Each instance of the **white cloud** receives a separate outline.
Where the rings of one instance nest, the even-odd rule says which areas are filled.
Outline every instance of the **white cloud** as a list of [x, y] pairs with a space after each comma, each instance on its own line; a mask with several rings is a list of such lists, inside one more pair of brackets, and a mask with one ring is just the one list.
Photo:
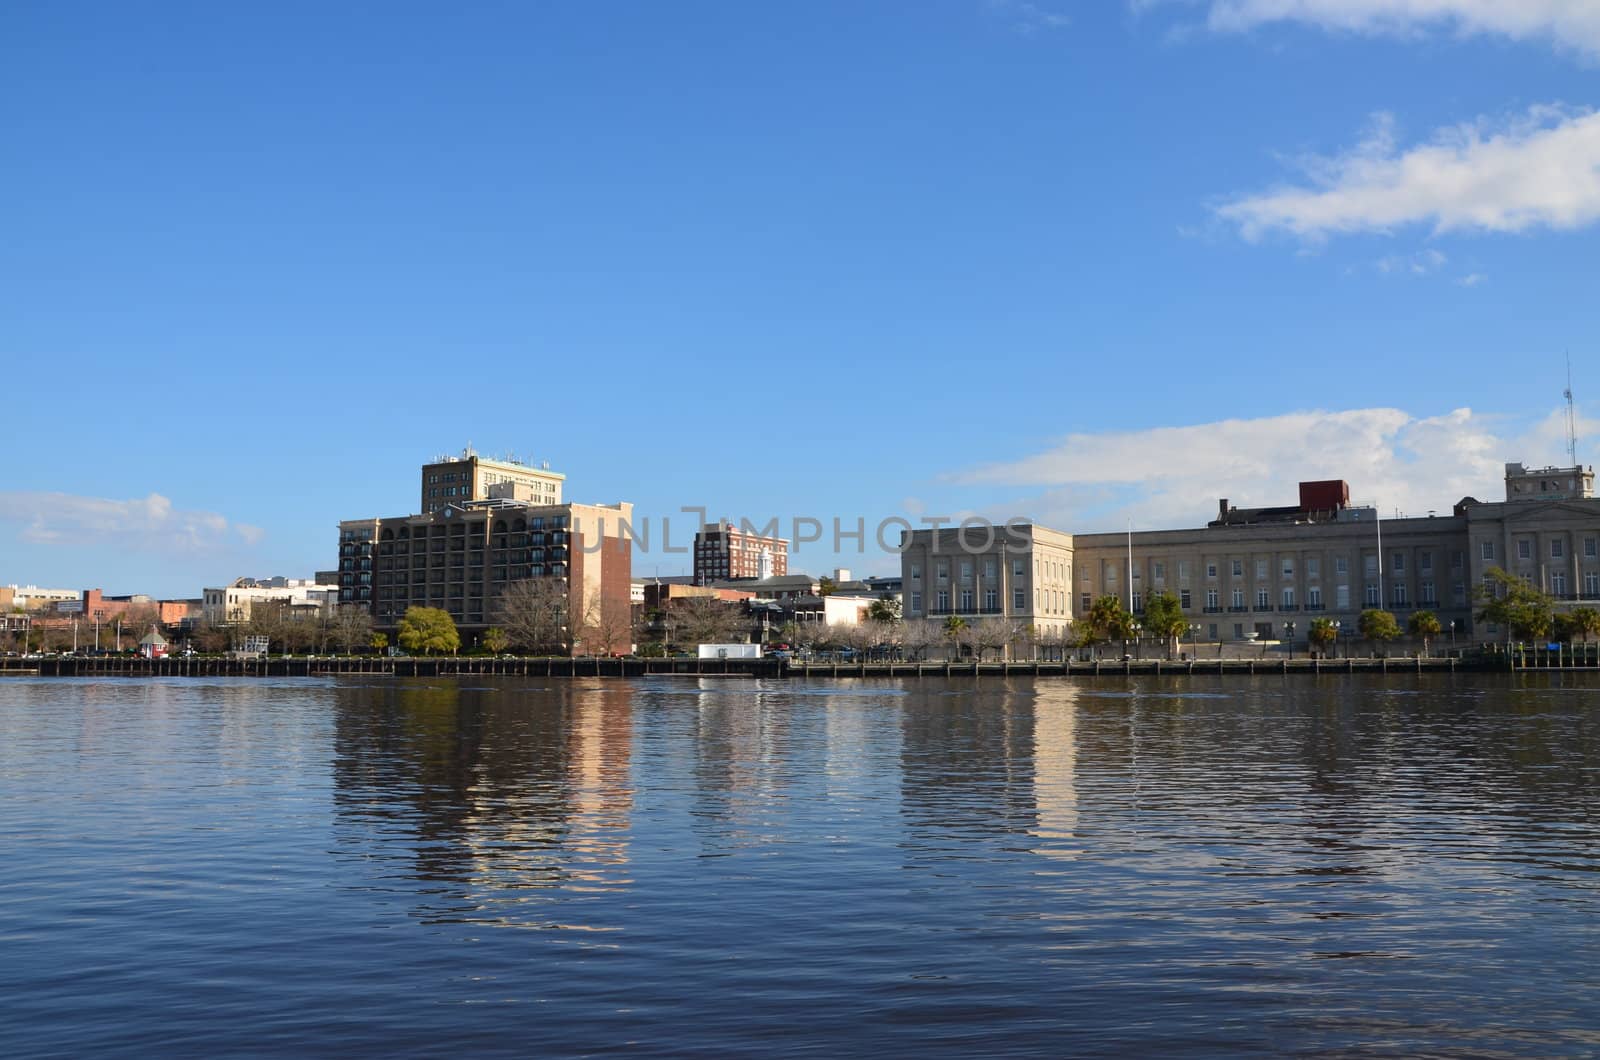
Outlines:
[[1023, 33], [1031, 33], [1041, 30], [1057, 30], [1066, 28], [1071, 22], [1070, 17], [1050, 10], [1029, 0], [988, 0], [988, 9], [1010, 19], [1015, 27]]
[[238, 541], [254, 546], [265, 534], [259, 527], [231, 522], [219, 513], [175, 509], [170, 499], [155, 492], [143, 498], [123, 500], [76, 496], [61, 492], [0, 492], [0, 522], [21, 523], [20, 540], [33, 544], [104, 545], [132, 550], [180, 555], [213, 550]]
[[1532, 107], [1524, 116], [1497, 124], [1485, 119], [1440, 130], [1429, 141], [1402, 151], [1396, 148], [1391, 117], [1379, 114], [1374, 132], [1354, 149], [1338, 157], [1302, 159], [1307, 186], [1282, 187], [1224, 204], [1215, 213], [1251, 240], [1276, 229], [1313, 241], [1334, 234], [1368, 231], [1385, 232], [1409, 225], [1431, 223], [1435, 232], [1462, 231], [1521, 232], [1536, 228], [1577, 229], [1600, 219], [1600, 113], [1552, 105]]
[[1591, 55], [1600, 55], [1600, 5], [1593, 0], [1213, 0], [1207, 23], [1215, 30], [1240, 31], [1275, 22], [1303, 22], [1326, 30], [1392, 35], [1409, 35], [1443, 27], [1464, 35], [1485, 34], [1509, 37], [1516, 40], [1547, 39]]
[[1468, 287], [1474, 287], [1486, 281], [1487, 277], [1483, 274], [1474, 272], [1461, 277], [1456, 282], [1459, 286]]
[[[1554, 412], [1527, 431], [1504, 436], [1495, 425], [1504, 421], [1462, 409], [1423, 418], [1393, 407], [1339, 411], [1301, 411], [1270, 417], [1147, 430], [1070, 435], [1051, 449], [1016, 461], [982, 467], [950, 476], [961, 484], [1041, 486], [1043, 491], [999, 518], [1021, 511], [1047, 525], [1083, 532], [1120, 529], [1130, 518], [1137, 529], [1198, 526], [1215, 517], [1219, 497], [1243, 507], [1295, 504], [1300, 480], [1343, 479], [1350, 483], [1353, 504], [1376, 504], [1384, 513], [1445, 514], [1465, 495], [1491, 500], [1502, 496], [1503, 463], [1518, 460], [1531, 464], [1564, 460], [1564, 412]], [[1584, 419], [1578, 424], [1580, 437], [1600, 432], [1600, 422]]]
[[1433, 248], [1413, 254], [1387, 256], [1374, 263], [1374, 267], [1381, 275], [1410, 276], [1424, 276], [1436, 271], [1448, 261], [1447, 256]]

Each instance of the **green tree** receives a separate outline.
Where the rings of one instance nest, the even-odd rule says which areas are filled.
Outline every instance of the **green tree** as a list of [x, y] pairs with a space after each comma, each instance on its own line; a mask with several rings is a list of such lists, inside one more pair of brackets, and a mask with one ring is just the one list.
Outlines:
[[826, 576], [822, 576], [819, 581], [818, 595], [824, 597], [832, 595], [837, 589], [837, 583], [830, 577]]
[[369, 642], [369, 647], [375, 651], [380, 652], [385, 651], [389, 645], [389, 639], [386, 633], [376, 632], [371, 635]]
[[1373, 608], [1362, 611], [1358, 619], [1358, 629], [1364, 638], [1377, 644], [1393, 639], [1400, 635], [1400, 627], [1394, 615], [1386, 610]]
[[957, 655], [969, 628], [967, 621], [959, 616], [951, 615], [945, 619], [943, 626], [943, 635], [950, 644]]
[[1600, 611], [1592, 607], [1578, 607], [1567, 613], [1566, 618], [1571, 636], [1581, 638], [1586, 644], [1592, 636], [1600, 636]]
[[1080, 623], [1081, 637], [1087, 646], [1096, 647], [1100, 644], [1115, 639], [1124, 639], [1130, 636], [1133, 617], [1124, 607], [1120, 599], [1114, 595], [1106, 594], [1094, 601], [1089, 612]]
[[401, 645], [411, 652], [420, 652], [426, 655], [445, 652], [454, 653], [460, 648], [460, 638], [454, 622], [448, 612], [442, 609], [418, 606], [408, 608], [398, 625], [398, 639]]
[[1188, 629], [1189, 623], [1182, 609], [1179, 597], [1171, 591], [1155, 591], [1146, 600], [1142, 626], [1153, 635], [1163, 638], [1167, 645], [1167, 658], [1171, 658], [1176, 650], [1177, 642]]
[[1337, 641], [1338, 635], [1338, 628], [1331, 619], [1324, 617], [1318, 617], [1311, 622], [1308, 632], [1308, 641], [1326, 657], [1329, 647]]
[[1476, 613], [1476, 618], [1506, 628], [1508, 639], [1538, 640], [1548, 636], [1552, 630], [1554, 605], [1551, 597], [1540, 591], [1527, 579], [1512, 574], [1499, 567], [1491, 567], [1484, 573], [1489, 582], [1476, 590], [1476, 597], [1482, 608]]
[[866, 617], [872, 621], [893, 624], [900, 623], [902, 616], [902, 605], [900, 599], [891, 597], [887, 599], [879, 599], [874, 601], [867, 608]]
[[1437, 617], [1433, 612], [1426, 610], [1421, 610], [1414, 613], [1407, 622], [1407, 630], [1411, 635], [1421, 637], [1423, 644], [1423, 655], [1431, 654], [1430, 648], [1432, 639], [1441, 632], [1442, 627]]
[[504, 652], [509, 645], [509, 638], [505, 632], [497, 627], [488, 627], [481, 636], [480, 642], [485, 649], [492, 653], [497, 654]]

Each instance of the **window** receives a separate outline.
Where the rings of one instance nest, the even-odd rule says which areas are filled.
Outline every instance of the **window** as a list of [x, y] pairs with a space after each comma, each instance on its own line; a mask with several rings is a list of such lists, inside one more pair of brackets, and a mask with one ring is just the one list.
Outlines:
[[1135, 592], [1131, 594], [1131, 610], [1135, 612], [1141, 612], [1143, 609], [1143, 600], [1142, 593]]
[[1392, 563], [1391, 570], [1397, 573], [1405, 571], [1406, 558], [1404, 552], [1395, 552], [1392, 556]]
[[1092, 608], [1092, 597], [1090, 593], [1082, 593], [1080, 597], [1080, 606], [1082, 614], [1087, 614]]
[[1164, 562], [1156, 561], [1152, 565], [1152, 576], [1155, 581], [1162, 581], [1165, 579], [1166, 567]]
[[1180, 605], [1182, 609], [1187, 610], [1192, 607], [1192, 600], [1190, 590], [1185, 588], [1180, 590]]
[[913, 590], [910, 595], [911, 607], [910, 609], [913, 614], [920, 614], [922, 609], [922, 595], [920, 591]]
[[1244, 633], [1244, 628], [1242, 623], [1235, 623], [1233, 629], [1233, 635], [1234, 639], [1243, 639]]
[[1419, 587], [1419, 595], [1421, 604], [1425, 606], [1432, 606], [1437, 604], [1434, 583], [1431, 581], [1423, 581]]
[[1244, 600], [1244, 593], [1242, 589], [1233, 589], [1231, 596], [1231, 605], [1234, 610], [1241, 611], [1245, 609]]
[[999, 607], [998, 600], [998, 590], [993, 588], [987, 588], [984, 592], [984, 600], [983, 605], [986, 610], [991, 611], [997, 611]]
[[1024, 590], [1020, 589], [1015, 589], [1013, 593], [1013, 608], [1017, 611], [1022, 611], [1026, 609], [1026, 595]]
[[1560, 538], [1552, 538], [1550, 542], [1550, 558], [1555, 559], [1560, 559], [1564, 558], [1564, 541]]
[[1284, 587], [1281, 592], [1282, 604], [1285, 608], [1293, 608], [1296, 604], [1296, 598], [1295, 589], [1291, 587]]
[[1256, 603], [1257, 610], [1266, 610], [1270, 609], [1270, 601], [1269, 590], [1262, 588], [1257, 590]]
[[1432, 572], [1432, 553], [1428, 551], [1424, 551], [1419, 554], [1419, 568], [1422, 573], [1426, 574]]
[[1217, 576], [1217, 565], [1214, 563], [1206, 563], [1206, 575], [1208, 579], [1215, 579]]
[[1190, 565], [1188, 561], [1184, 560], [1179, 560], [1177, 567], [1177, 574], [1180, 581], [1187, 581], [1190, 576]]
[[1236, 578], [1243, 576], [1243, 561], [1239, 559], [1235, 559], [1231, 561], [1231, 568], [1232, 576]]
[[1378, 557], [1375, 555], [1366, 555], [1364, 558], [1364, 569], [1366, 577], [1371, 578], [1377, 576], [1378, 570]]
[[939, 582], [947, 582], [949, 579], [949, 567], [947, 561], [940, 561], [936, 567], [936, 577]]
[[1339, 556], [1335, 558], [1335, 573], [1339, 575], [1348, 575], [1348, 559], [1344, 556]]
[[971, 583], [973, 576], [973, 566], [971, 560], [962, 560], [960, 566], [960, 579], [962, 583]]
[[985, 580], [990, 581], [998, 580], [998, 561], [992, 557], [988, 557], [984, 559], [983, 568], [983, 576]]
[[1408, 605], [1407, 594], [1407, 587], [1405, 583], [1401, 582], [1396, 582], [1393, 586], [1391, 598], [1391, 603], [1396, 606], [1404, 607]]
[[960, 593], [960, 610], [964, 612], [970, 612], [973, 608], [973, 593], [971, 589], [962, 589]]
[[1464, 560], [1463, 553], [1459, 550], [1453, 550], [1451, 554], [1451, 567], [1452, 571], [1458, 571], [1462, 569]]
[[1208, 639], [1215, 641], [1218, 639], [1218, 625], [1215, 623], [1211, 623], [1207, 625], [1208, 635]]
[[920, 580], [921, 574], [921, 568], [919, 563], [911, 563], [909, 569], [909, 575], [912, 580]]
[[1268, 561], [1264, 559], [1257, 559], [1255, 565], [1255, 577], [1257, 581], [1264, 580], [1268, 577]]
[[1375, 584], [1368, 584], [1366, 587], [1366, 604], [1370, 607], [1376, 607], [1379, 603], [1379, 587]]
[[1565, 597], [1567, 592], [1566, 577], [1565, 573], [1560, 571], [1551, 572], [1551, 593], [1558, 598]]
[[1217, 589], [1208, 589], [1206, 596], [1206, 610], [1212, 612], [1219, 610], [1219, 601]]
[[1525, 560], [1531, 559], [1532, 553], [1532, 541], [1526, 538], [1522, 538], [1517, 540], [1517, 547], [1518, 559]]
[[1584, 595], [1589, 598], [1600, 597], [1600, 573], [1590, 571], [1584, 574]]
[[1019, 579], [1025, 577], [1025, 564], [1023, 560], [1019, 559], [1013, 559], [1013, 577]]
[[1491, 540], [1484, 540], [1480, 542], [1480, 555], [1482, 560], [1491, 561], [1495, 559], [1495, 553], [1494, 542]]
[[1600, 540], [1593, 536], [1587, 536], [1584, 540], [1584, 554], [1585, 558], [1596, 558], [1600, 551]]
[[1341, 584], [1336, 587], [1336, 608], [1342, 611], [1349, 610], [1350, 606], [1350, 597], [1348, 585]]
[[1295, 574], [1294, 560], [1291, 558], [1285, 558], [1282, 562], [1282, 577], [1292, 579]]
[[1308, 588], [1307, 595], [1307, 602], [1308, 608], [1315, 609], [1322, 609], [1322, 599], [1320, 587], [1313, 586]]
[[939, 590], [936, 595], [936, 610], [941, 613], [945, 613], [949, 611], [950, 607], [950, 599], [948, 590]]
[[1320, 559], [1316, 557], [1309, 557], [1306, 562], [1306, 573], [1309, 578], [1316, 578], [1320, 576]]
[[1465, 604], [1466, 600], [1466, 593], [1464, 581], [1456, 581], [1453, 585], [1453, 594], [1455, 603], [1459, 605]]

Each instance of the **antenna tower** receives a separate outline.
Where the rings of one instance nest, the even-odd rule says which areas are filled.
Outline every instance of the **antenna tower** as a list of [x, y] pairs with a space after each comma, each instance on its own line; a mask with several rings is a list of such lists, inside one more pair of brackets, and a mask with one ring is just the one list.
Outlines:
[[1567, 384], [1564, 394], [1566, 409], [1567, 443], [1569, 458], [1569, 466], [1577, 466], [1576, 451], [1576, 438], [1574, 400], [1571, 385], [1571, 374], [1570, 353], [1567, 353]]

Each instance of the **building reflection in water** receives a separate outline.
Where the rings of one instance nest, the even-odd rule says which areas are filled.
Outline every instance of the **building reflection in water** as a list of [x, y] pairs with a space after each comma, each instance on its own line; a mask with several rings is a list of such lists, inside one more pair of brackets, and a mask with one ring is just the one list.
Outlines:
[[[547, 689], [402, 682], [389, 685], [341, 686], [337, 696], [334, 772], [339, 853], [375, 862], [370, 886], [414, 895], [417, 915], [427, 920], [466, 920], [512, 926], [549, 927], [541, 908], [560, 893], [628, 887], [629, 835], [633, 798], [631, 771], [633, 688], [620, 682], [588, 687], [565, 682]], [[573, 906], [569, 895], [561, 906], [568, 917]]]

